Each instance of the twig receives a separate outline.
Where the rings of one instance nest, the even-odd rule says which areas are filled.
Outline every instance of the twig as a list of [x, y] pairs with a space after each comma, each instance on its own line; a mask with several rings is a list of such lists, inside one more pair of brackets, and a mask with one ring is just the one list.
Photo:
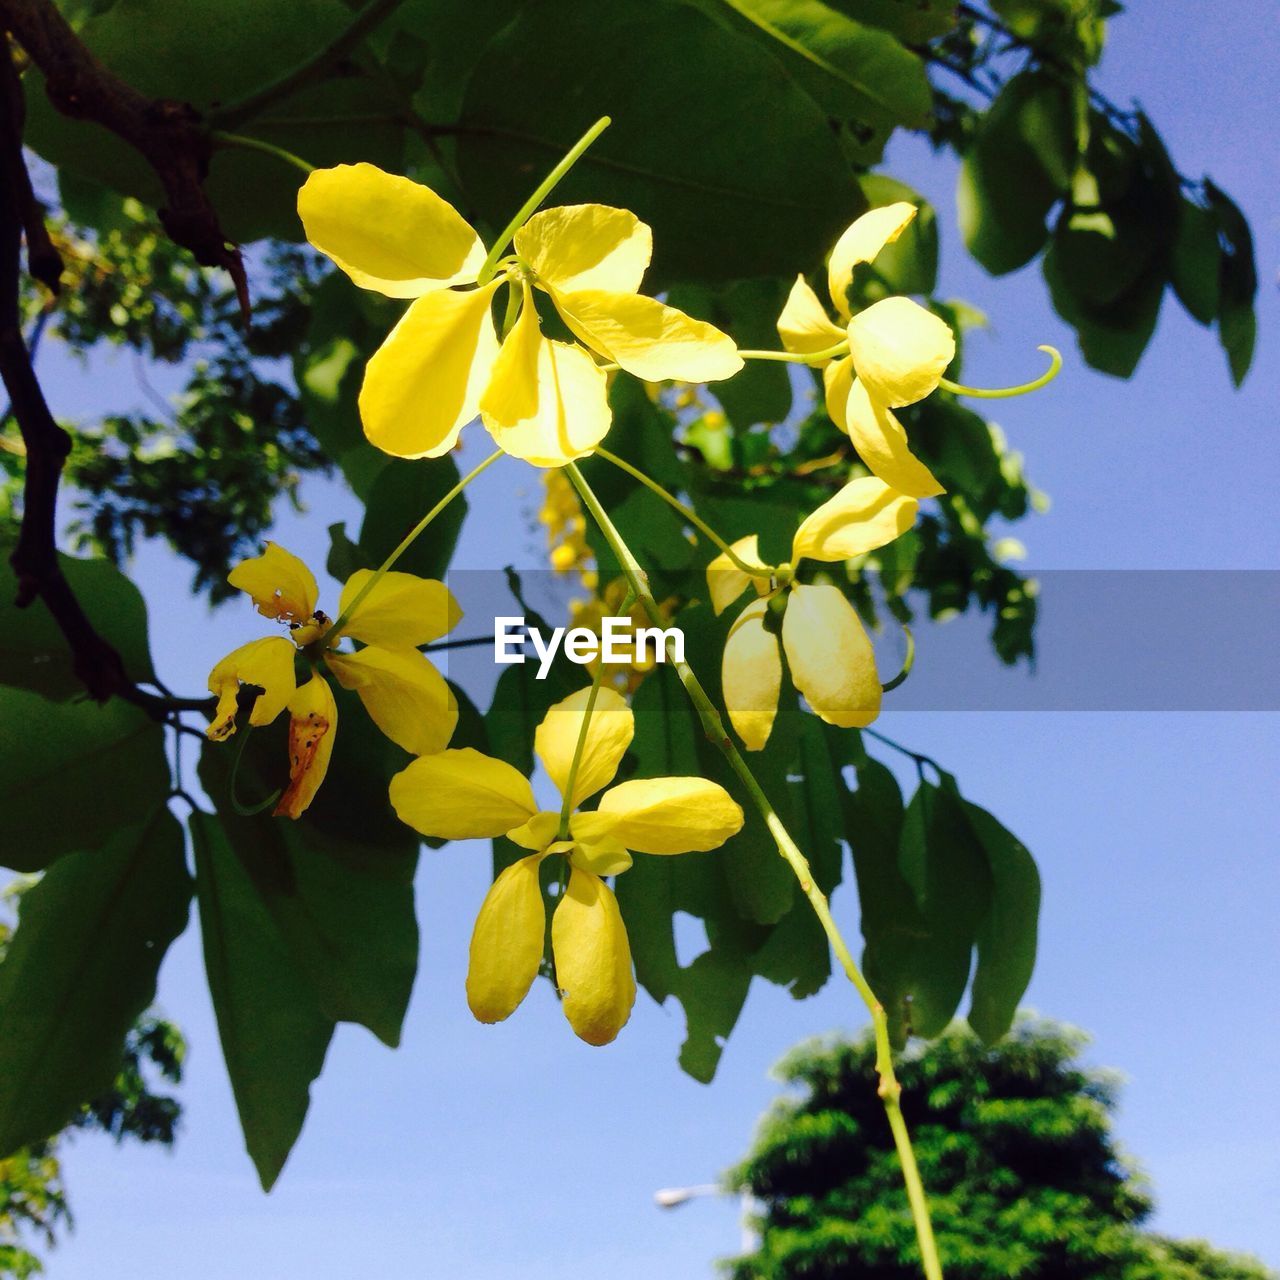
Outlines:
[[[152, 167], [164, 188], [166, 203], [158, 212], [166, 233], [177, 244], [191, 251], [200, 264], [225, 268], [231, 275], [246, 324], [250, 315], [247, 276], [238, 248], [227, 240], [204, 186], [212, 146], [200, 115], [190, 104], [173, 100], [148, 98], [108, 69], [83, 44], [51, 0], [0, 0], [0, 26], [9, 31], [44, 75], [46, 91], [52, 104], [68, 117], [93, 120], [133, 146]], [[6, 75], [15, 75], [11, 64]]]

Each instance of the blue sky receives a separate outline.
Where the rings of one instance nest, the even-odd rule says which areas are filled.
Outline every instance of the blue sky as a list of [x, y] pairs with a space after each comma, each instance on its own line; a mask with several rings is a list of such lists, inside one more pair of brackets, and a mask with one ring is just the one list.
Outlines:
[[[462, 843], [424, 855], [417, 887], [424, 956], [400, 1051], [392, 1053], [356, 1027], [338, 1032], [301, 1141], [274, 1194], [264, 1198], [244, 1154], [191, 928], [164, 965], [160, 1001], [191, 1039], [184, 1131], [176, 1152], [114, 1150], [103, 1139], [79, 1139], [66, 1158], [78, 1229], [50, 1260], [51, 1280], [167, 1280], [178, 1263], [186, 1280], [452, 1277], [700, 1277], [738, 1244], [737, 1204], [705, 1200], [666, 1214], [652, 1207], [657, 1187], [709, 1181], [745, 1150], [758, 1116], [776, 1092], [767, 1069], [802, 1036], [864, 1025], [859, 1004], [836, 982], [803, 1003], [758, 984], [710, 1088], [692, 1082], [675, 1066], [683, 1017], [643, 996], [617, 1044], [597, 1051], [576, 1042], [542, 985], [506, 1025], [480, 1028], [466, 1011], [462, 982], [470, 927], [490, 874], [487, 846]], [[1092, 1060], [1126, 1073], [1118, 1135], [1153, 1177], [1162, 1230], [1253, 1251], [1280, 1266], [1280, 1112], [1272, 1065], [1280, 1047], [1274, 919], [1280, 903], [1275, 797], [1280, 720], [1263, 712], [934, 712], [894, 710], [892, 700], [879, 728], [956, 767], [965, 792], [1000, 816], [1036, 854], [1046, 883], [1041, 955], [1027, 1004], [1093, 1031]], [[993, 329], [970, 342], [967, 376], [976, 383], [1016, 381], [1039, 370], [1036, 343], [1056, 342], [1069, 358], [1063, 376], [1041, 396], [999, 404], [997, 416], [1053, 508], [1019, 527], [1033, 569], [1273, 569], [1280, 547], [1274, 391], [1280, 371], [1280, 214], [1276, 207], [1277, 13], [1265, 0], [1232, 5], [1138, 2], [1114, 25], [1100, 83], [1140, 97], [1185, 173], [1211, 172], [1253, 221], [1261, 278], [1259, 355], [1244, 391], [1233, 392], [1215, 342], [1167, 298], [1157, 335], [1134, 380], [1122, 384], [1084, 369], [1033, 268], [996, 282], [968, 260], [954, 231], [954, 168], [911, 140], [894, 145], [889, 169], [937, 203], [943, 228], [942, 289], [988, 311]], [[198, 690], [212, 661], [260, 631], [247, 607], [206, 615], [186, 594], [186, 571], [164, 551], [145, 548], [136, 567], [151, 605], [153, 645], [167, 682]], [[71, 415], [135, 393], [127, 359], [82, 375], [50, 350], [41, 359], [56, 411]], [[277, 537], [320, 566], [328, 524], [356, 513], [339, 488], [309, 484], [305, 517], [284, 516]], [[502, 528], [471, 522], [456, 563], [469, 568], [535, 561], [523, 520]], [[537, 476], [507, 461], [476, 483], [474, 505], [535, 504]], [[946, 630], [928, 634], [919, 662], [949, 663]], [[1160, 662], [1169, 632], [1124, 637]], [[856, 935], [856, 902], [847, 888], [834, 901], [844, 929]], [[1049, 608], [1042, 633], [1048, 661], [1061, 634]]]

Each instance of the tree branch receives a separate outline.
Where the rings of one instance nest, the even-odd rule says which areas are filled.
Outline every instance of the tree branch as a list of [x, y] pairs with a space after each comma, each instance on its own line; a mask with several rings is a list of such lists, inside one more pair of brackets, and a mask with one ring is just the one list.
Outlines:
[[[164, 187], [166, 203], [158, 212], [166, 233], [177, 244], [189, 250], [202, 265], [226, 268], [232, 278], [246, 323], [249, 315], [247, 278], [238, 248], [227, 240], [204, 186], [212, 146], [201, 116], [187, 102], [148, 98], [105, 67], [80, 40], [51, 0], [0, 0], [0, 21], [44, 75], [46, 91], [53, 106], [69, 117], [92, 120], [133, 146], [151, 166]], [[14, 75], [11, 65], [5, 75]]]
[[26, 607], [38, 598], [44, 602], [69, 644], [76, 674], [93, 698], [103, 701], [116, 694], [140, 706], [160, 720], [191, 700], [165, 698], [142, 691], [130, 680], [118, 652], [100, 636], [76, 598], [58, 563], [56, 548], [56, 500], [62, 469], [71, 448], [71, 437], [55, 422], [37, 379], [21, 329], [19, 301], [22, 239], [26, 234], [33, 275], [48, 265], [41, 248], [48, 243], [41, 218], [38, 232], [32, 232], [34, 198], [22, 153], [23, 102], [21, 84], [7, 44], [0, 57], [0, 172], [7, 178], [0, 193], [0, 371], [26, 451], [22, 521], [11, 561], [18, 583], [16, 605]]

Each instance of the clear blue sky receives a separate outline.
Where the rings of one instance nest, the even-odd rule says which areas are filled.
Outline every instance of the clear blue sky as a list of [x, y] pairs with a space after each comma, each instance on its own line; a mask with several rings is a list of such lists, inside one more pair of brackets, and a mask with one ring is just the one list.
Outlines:
[[[164, 965], [160, 998], [192, 1043], [177, 1152], [113, 1150], [104, 1139], [80, 1139], [66, 1157], [78, 1231], [50, 1260], [51, 1280], [168, 1280], [177, 1265], [186, 1280], [336, 1280], [371, 1274], [382, 1280], [702, 1277], [739, 1242], [734, 1202], [701, 1201], [668, 1215], [652, 1207], [656, 1187], [709, 1181], [745, 1150], [758, 1116], [776, 1092], [767, 1069], [802, 1036], [864, 1024], [857, 1001], [837, 982], [806, 1002], [757, 984], [712, 1087], [694, 1084], [675, 1066], [683, 1017], [643, 996], [617, 1044], [595, 1051], [574, 1040], [544, 984], [506, 1025], [480, 1028], [464, 1007], [463, 976], [470, 926], [490, 875], [487, 845], [463, 844], [424, 854], [417, 887], [424, 956], [400, 1051], [389, 1052], [356, 1027], [338, 1032], [301, 1141], [274, 1194], [263, 1197], [243, 1151], [191, 928]], [[1280, 1266], [1280, 1114], [1273, 1065], [1280, 1048], [1275, 931], [1280, 885], [1275, 797], [1280, 719], [1263, 713], [889, 712], [879, 727], [958, 768], [965, 792], [997, 813], [1036, 853], [1046, 883], [1041, 955], [1028, 1004], [1094, 1032], [1092, 1059], [1127, 1074], [1118, 1134], [1154, 1179], [1161, 1229], [1251, 1251]], [[1114, 27], [1100, 82], [1116, 94], [1135, 93], [1159, 125], [1184, 172], [1208, 170], [1243, 205], [1255, 229], [1261, 278], [1259, 355], [1244, 392], [1234, 393], [1214, 341], [1167, 299], [1156, 338], [1133, 382], [1111, 381], [1082, 368], [1069, 333], [1051, 311], [1035, 269], [990, 281], [966, 258], [954, 232], [954, 168], [908, 140], [891, 151], [891, 169], [937, 203], [944, 228], [943, 289], [989, 311], [994, 328], [972, 342], [967, 373], [975, 382], [1016, 380], [1038, 367], [1037, 342], [1060, 344], [1069, 367], [1046, 394], [1000, 406], [999, 419], [1054, 506], [1019, 529], [1034, 568], [1276, 568], [1280, 543], [1274, 397], [1280, 363], [1276, 120], [1280, 113], [1275, 57], [1280, 18], [1267, 0], [1231, 5], [1136, 1]], [[248, 609], [228, 608], [207, 620], [185, 594], [186, 571], [161, 550], [145, 549], [137, 567], [151, 604], [154, 647], [167, 682], [197, 690], [216, 657], [259, 631]], [[338, 489], [309, 484], [307, 516], [283, 518], [277, 537], [319, 566], [328, 523], [355, 513]], [[458, 564], [479, 568], [532, 558], [524, 523], [469, 526]], [[100, 403], [105, 386], [59, 363], [51, 349], [44, 363], [56, 409], [71, 415]], [[490, 471], [476, 487], [476, 504], [534, 503], [537, 477], [513, 463]], [[134, 395], [125, 360], [101, 372], [115, 396]], [[845, 929], [856, 934], [856, 901], [846, 888], [834, 904]], [[947, 662], [945, 632], [929, 636], [920, 662]], [[1125, 637], [1160, 660], [1166, 633]], [[1057, 624], [1050, 611], [1042, 635], [1049, 662]]]

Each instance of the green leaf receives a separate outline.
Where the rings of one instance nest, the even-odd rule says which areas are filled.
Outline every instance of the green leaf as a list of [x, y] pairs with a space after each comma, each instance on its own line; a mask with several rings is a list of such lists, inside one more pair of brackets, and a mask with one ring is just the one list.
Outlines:
[[708, 951], [699, 955], [682, 974], [680, 997], [686, 1016], [687, 1034], [679, 1055], [680, 1067], [700, 1083], [710, 1083], [718, 1066], [726, 1040], [731, 1033], [746, 999], [752, 977], [751, 966], [736, 956]]
[[1227, 355], [1232, 378], [1237, 387], [1242, 383], [1251, 365], [1256, 337], [1256, 320], [1254, 302], [1257, 286], [1257, 275], [1252, 234], [1241, 209], [1219, 188], [1207, 178], [1204, 183], [1205, 193], [1221, 234], [1223, 250], [1220, 279], [1219, 339]]
[[[409, 758], [387, 742], [385, 756], [378, 748], [386, 740], [369, 724], [356, 696], [335, 688], [340, 713], [329, 777], [303, 818], [295, 821], [263, 813], [245, 818], [230, 810], [231, 744], [213, 744], [203, 750], [199, 772], [203, 787], [215, 804], [225, 837], [252, 880], [328, 1019], [363, 1024], [388, 1045], [396, 1045], [417, 969], [418, 933], [414, 910], [413, 876], [417, 859], [417, 839], [395, 821], [385, 794], [391, 771]], [[266, 795], [281, 784], [287, 762], [283, 720], [255, 732], [245, 749], [236, 786], [246, 800]]]
[[[368, 496], [366, 515], [361, 528], [359, 546], [371, 566], [381, 563], [429, 510], [457, 484], [460, 475], [452, 457], [390, 461], [378, 475]], [[397, 570], [429, 578], [442, 578], [450, 562], [468, 506], [465, 495], [456, 496], [397, 562]]]
[[24, 872], [41, 870], [63, 854], [96, 849], [123, 827], [141, 823], [164, 799], [170, 784], [161, 728], [139, 709], [116, 698], [103, 705], [92, 702], [56, 703], [24, 690], [0, 688], [0, 721], [7, 729], [0, 737], [0, 808], [5, 816], [0, 832], [0, 864]]
[[[645, 287], [651, 292], [677, 280], [724, 280], [749, 274], [788, 275], [823, 256], [860, 207], [857, 191], [821, 110], [755, 42], [729, 32], [691, 8], [658, 0], [608, 15], [609, 57], [585, 56], [601, 42], [601, 9], [589, 0], [567, 0], [556, 5], [529, 5], [481, 54], [466, 95], [458, 147], [461, 178], [476, 208], [492, 227], [504, 225], [539, 179], [599, 115], [609, 114], [614, 122], [556, 190], [557, 204], [591, 201], [630, 208], [655, 230], [654, 266]], [[726, 122], [756, 119], [763, 103], [768, 103], [768, 128], [726, 128]]]
[[51, 1136], [68, 1123], [82, 1104], [110, 1088], [119, 1070], [125, 1035], [154, 998], [158, 969], [169, 945], [185, 928], [191, 887], [184, 863], [181, 827], [163, 808], [142, 825], [121, 830], [103, 849], [78, 853], [59, 862], [21, 900], [19, 924], [0, 969], [0, 1154]]
[[1171, 265], [1171, 282], [1176, 294], [1189, 314], [1202, 324], [1210, 325], [1218, 314], [1220, 301], [1220, 275], [1223, 257], [1216, 219], [1212, 211], [1184, 198], [1180, 203], [1177, 234], [1173, 247]]
[[311, 1082], [320, 1075], [335, 1023], [319, 1009], [314, 989], [285, 942], [265, 902], [238, 859], [217, 817], [197, 810], [189, 818], [195, 856], [196, 880], [205, 966], [223, 1052], [247, 1147], [265, 1191], [274, 1184], [301, 1130], [309, 1106]]
[[950, 31], [955, 25], [957, 18], [956, 0], [910, 0], [906, 3], [901, 0], [829, 0], [830, 6], [861, 22], [876, 26], [888, 31], [907, 44], [920, 44]]
[[973, 981], [968, 1021], [976, 1033], [989, 1044], [1008, 1032], [1034, 969], [1040, 896], [1040, 878], [1033, 856], [991, 813], [965, 800], [962, 807], [970, 828], [985, 853], [993, 884], [989, 910], [979, 926], [977, 937], [978, 962]]
[[1075, 130], [1070, 90], [1056, 75], [1030, 70], [1008, 80], [981, 120], [974, 141], [964, 157], [957, 195], [960, 223], [967, 248], [985, 269], [995, 275], [1007, 274], [1031, 260], [1043, 246], [1047, 237], [1046, 218], [1051, 208], [1069, 188], [1076, 157]]
[[[23, 609], [16, 608], [17, 581], [9, 563], [9, 547], [0, 544], [0, 683], [36, 691], [49, 698], [64, 699], [84, 692], [84, 684], [75, 674], [71, 650], [44, 602], [39, 598]], [[141, 594], [129, 579], [105, 559], [76, 559], [60, 554], [57, 561], [94, 628], [120, 655], [127, 674], [136, 683], [154, 681], [155, 675], [149, 652], [146, 610]]]
[[922, 60], [886, 31], [865, 25], [820, 0], [701, 0], [699, 7], [717, 17], [727, 9], [767, 38], [769, 48], [791, 75], [829, 115], [873, 125], [924, 127], [931, 107], [931, 91]]

